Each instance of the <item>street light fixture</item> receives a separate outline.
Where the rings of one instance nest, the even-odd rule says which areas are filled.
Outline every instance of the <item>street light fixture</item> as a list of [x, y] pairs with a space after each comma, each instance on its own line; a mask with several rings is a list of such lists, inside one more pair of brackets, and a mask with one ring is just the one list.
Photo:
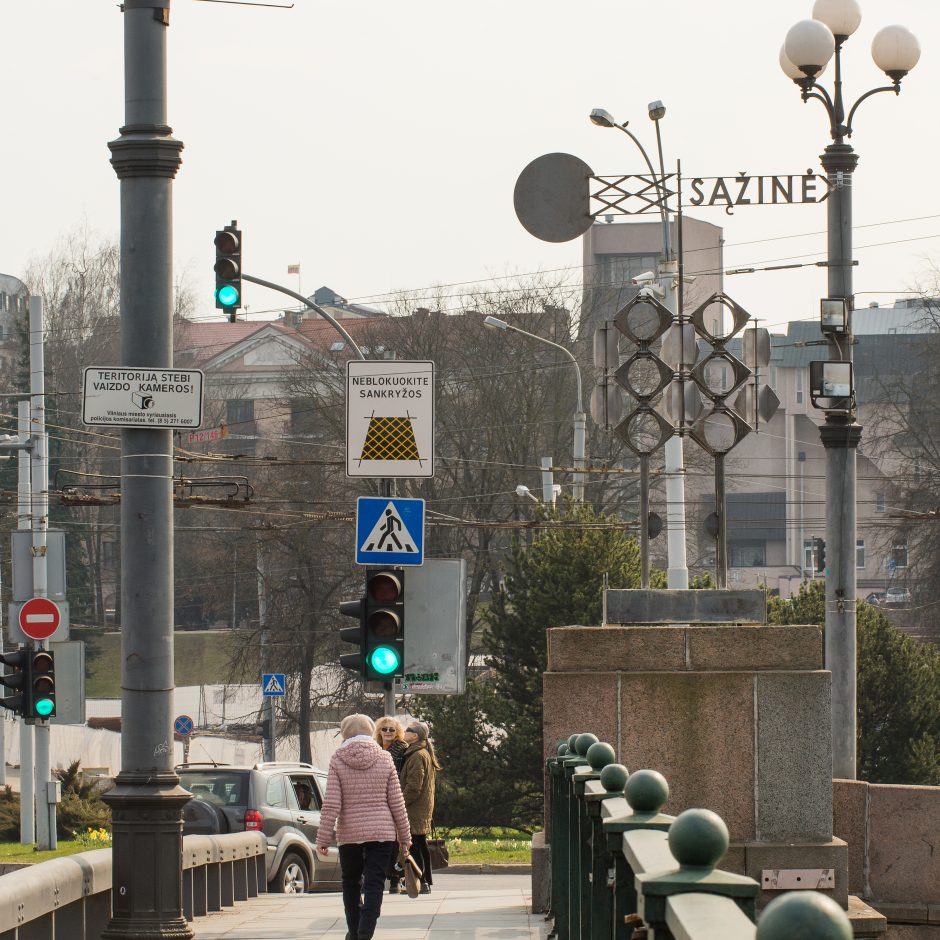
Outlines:
[[[665, 171], [659, 122], [665, 115], [666, 109], [662, 101], [657, 100], [648, 104], [648, 115], [655, 125], [660, 174], [656, 173], [649, 155], [637, 137], [627, 129], [627, 122], [619, 124], [609, 112], [601, 108], [592, 109], [589, 117], [593, 124], [603, 127], [616, 127], [630, 138], [642, 155], [658, 193], [658, 201], [662, 225], [663, 259], [659, 270], [661, 294], [674, 317], [678, 314], [678, 292], [680, 288], [677, 263], [672, 258], [669, 222], [666, 201]], [[668, 559], [667, 582], [669, 589], [688, 589], [688, 570], [686, 562], [684, 468], [683, 442], [681, 436], [674, 435], [665, 443], [665, 469], [668, 530], [667, 535], [667, 555]], [[634, 279], [634, 283], [643, 283], [648, 289], [653, 287], [643, 274]]]
[[[851, 374], [853, 344], [851, 318], [853, 296], [852, 217], [851, 211], [852, 177], [859, 158], [846, 139], [852, 136], [854, 115], [862, 102], [881, 91], [899, 94], [901, 79], [915, 66], [921, 53], [918, 41], [904, 26], [890, 25], [875, 34], [871, 50], [876, 65], [887, 74], [892, 84], [873, 88], [859, 96], [846, 114], [842, 85], [842, 47], [862, 21], [858, 0], [816, 0], [812, 19], [800, 21], [789, 30], [778, 60], [784, 73], [800, 88], [802, 101], [818, 100], [827, 112], [831, 141], [820, 158], [830, 187], [827, 202], [828, 252], [827, 257], [828, 291], [821, 311], [830, 362]], [[837, 398], [829, 411], [819, 432], [826, 452], [828, 567], [826, 581], [825, 631], [826, 667], [832, 671], [832, 741], [834, 777], [854, 779], [856, 775], [856, 453], [861, 434], [853, 398]], [[831, 93], [816, 81], [834, 56], [834, 76]], [[827, 313], [830, 325], [841, 301], [845, 305], [845, 328], [826, 328]]]
[[574, 466], [576, 471], [574, 476], [573, 497], [576, 502], [583, 502], [584, 496], [585, 439], [586, 417], [583, 409], [582, 384], [580, 368], [573, 354], [563, 346], [545, 338], [521, 329], [493, 316], [486, 316], [483, 321], [485, 326], [491, 329], [502, 331], [512, 331], [549, 345], [563, 353], [569, 358], [575, 369], [577, 384], [577, 405], [573, 420], [574, 434]]

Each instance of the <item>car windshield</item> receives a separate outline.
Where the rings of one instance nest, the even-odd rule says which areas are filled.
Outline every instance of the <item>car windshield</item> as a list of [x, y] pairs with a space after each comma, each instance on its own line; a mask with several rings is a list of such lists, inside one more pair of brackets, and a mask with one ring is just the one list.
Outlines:
[[194, 797], [205, 800], [216, 805], [247, 805], [247, 773], [214, 769], [212, 770], [183, 770], [179, 772], [181, 786], [192, 793]]

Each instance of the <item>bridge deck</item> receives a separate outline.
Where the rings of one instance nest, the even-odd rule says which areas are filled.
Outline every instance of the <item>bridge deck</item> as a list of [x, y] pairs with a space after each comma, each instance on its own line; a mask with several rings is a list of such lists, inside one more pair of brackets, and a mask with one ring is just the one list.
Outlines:
[[[527, 874], [471, 874], [436, 872], [432, 894], [411, 899], [404, 895], [385, 895], [375, 940], [528, 940], [545, 940], [547, 931], [543, 915], [531, 913], [531, 877]], [[297, 896], [265, 895], [247, 902], [239, 902], [234, 910], [197, 919], [194, 924], [198, 940], [334, 940], [344, 940], [346, 929], [341, 898], [338, 893]]]

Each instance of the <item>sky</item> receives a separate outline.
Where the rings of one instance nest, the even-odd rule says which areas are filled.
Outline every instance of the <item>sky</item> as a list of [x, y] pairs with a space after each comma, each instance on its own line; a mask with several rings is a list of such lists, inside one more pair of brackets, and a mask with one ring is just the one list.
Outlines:
[[[292, 9], [172, 0], [169, 42], [169, 122], [186, 149], [174, 189], [174, 271], [195, 289], [198, 317], [213, 317], [214, 231], [236, 218], [244, 234], [244, 271], [307, 293], [326, 284], [348, 299], [381, 307], [396, 293], [440, 286], [456, 307], [471, 284], [498, 289], [520, 276], [551, 271], [580, 283], [580, 241], [549, 245], [527, 234], [513, 214], [515, 179], [531, 159], [556, 150], [578, 155], [600, 175], [643, 172], [641, 155], [625, 135], [589, 124], [590, 109], [601, 106], [629, 125], [655, 159], [655, 135], [646, 104], [660, 98], [668, 110], [661, 124], [667, 165], [680, 159], [685, 177], [804, 173], [829, 141], [827, 119], [818, 102], [804, 103], [777, 63], [787, 28], [812, 13], [810, 1], [660, 0], [655, 4], [582, 0], [479, 0], [475, 3], [296, 0]], [[123, 26], [117, 4], [103, 0], [3, 0], [5, 171], [0, 270], [16, 275], [78, 228], [117, 240], [119, 229], [119, 187], [106, 146], [123, 122]], [[863, 22], [843, 51], [846, 100], [886, 82], [868, 52], [875, 31], [893, 22], [908, 26], [921, 41], [922, 60], [902, 84], [901, 95], [878, 94], [861, 105], [852, 142], [860, 156], [854, 187], [857, 306], [888, 302], [931, 282], [933, 262], [940, 257], [940, 203], [932, 168], [940, 143], [934, 103], [940, 86], [940, 5], [923, 0], [861, 0]], [[685, 210], [724, 228], [726, 268], [820, 261], [826, 254], [824, 205]], [[779, 329], [790, 319], [816, 319], [826, 271], [810, 267], [727, 277], [725, 291], [766, 325]], [[244, 293], [252, 317], [284, 308], [278, 294], [250, 285]], [[301, 264], [301, 277], [286, 274], [289, 264]]]

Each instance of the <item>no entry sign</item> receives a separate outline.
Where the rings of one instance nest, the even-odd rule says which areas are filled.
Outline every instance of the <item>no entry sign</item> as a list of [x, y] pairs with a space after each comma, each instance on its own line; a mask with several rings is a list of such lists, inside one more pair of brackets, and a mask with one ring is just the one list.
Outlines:
[[60, 612], [58, 606], [48, 598], [34, 597], [24, 603], [19, 612], [19, 625], [23, 633], [29, 638], [35, 640], [45, 640], [52, 636], [60, 625]]

